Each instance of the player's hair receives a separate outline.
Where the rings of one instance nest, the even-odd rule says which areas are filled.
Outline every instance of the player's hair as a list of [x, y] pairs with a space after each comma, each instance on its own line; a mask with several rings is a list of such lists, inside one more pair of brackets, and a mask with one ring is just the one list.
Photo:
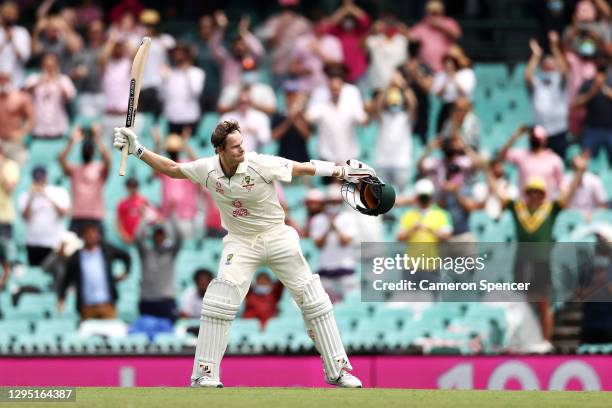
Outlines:
[[224, 148], [226, 141], [228, 135], [234, 132], [241, 132], [238, 122], [234, 121], [223, 121], [217, 125], [211, 136], [211, 143], [215, 149], [220, 148]]

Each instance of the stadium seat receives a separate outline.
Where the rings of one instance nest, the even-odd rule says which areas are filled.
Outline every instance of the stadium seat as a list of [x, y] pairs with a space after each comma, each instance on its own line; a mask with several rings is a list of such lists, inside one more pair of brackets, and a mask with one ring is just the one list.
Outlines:
[[134, 334], [131, 334], [125, 337], [110, 337], [107, 342], [113, 352], [119, 352], [134, 353], [132, 352], [140, 353], [144, 352], [149, 343], [149, 339], [147, 335], [143, 333], [138, 333]]
[[27, 334], [31, 333], [31, 325], [29, 321], [21, 320], [0, 320], [0, 333], [5, 334], [3, 335], [14, 337], [21, 334]]
[[155, 336], [153, 344], [160, 352], [176, 352], [181, 350], [185, 342], [185, 336], [178, 336], [173, 333], [160, 333]]
[[9, 348], [12, 342], [11, 337], [11, 336], [4, 332], [0, 331], [0, 354], [4, 354], [8, 353]]
[[22, 352], [29, 353], [35, 352], [44, 353], [46, 352], [55, 353], [59, 350], [57, 339], [55, 336], [48, 334], [21, 334], [23, 335], [18, 335], [12, 347], [14, 352], [18, 353]]
[[607, 343], [605, 344], [584, 344], [580, 346], [577, 350], [578, 354], [612, 354], [612, 343]]
[[558, 217], [553, 228], [553, 237], [558, 238], [564, 235], [570, 234], [573, 230], [584, 222], [584, 216], [581, 211], [571, 210], [564, 210], [560, 212]]
[[78, 323], [77, 320], [63, 318], [61, 319], [41, 320], [37, 321], [35, 327], [35, 331], [34, 331], [37, 336], [40, 336], [45, 334], [53, 336], [58, 336], [62, 337], [76, 332]]
[[99, 336], [83, 336], [75, 333], [64, 336], [60, 344], [60, 348], [63, 353], [93, 353], [100, 351], [104, 348], [104, 340]]

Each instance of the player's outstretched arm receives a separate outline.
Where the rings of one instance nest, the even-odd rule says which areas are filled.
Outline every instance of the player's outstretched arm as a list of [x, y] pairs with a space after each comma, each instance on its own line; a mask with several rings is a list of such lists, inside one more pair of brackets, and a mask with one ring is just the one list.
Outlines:
[[114, 139], [113, 146], [119, 150], [121, 150], [127, 143], [128, 147], [128, 153], [138, 157], [156, 171], [164, 174], [172, 178], [182, 179], [186, 177], [179, 168], [179, 164], [172, 160], [148, 150], [138, 142], [138, 137], [131, 129], [124, 127], [114, 129]]
[[332, 162], [316, 160], [311, 160], [313, 161], [303, 163], [295, 162], [293, 163], [292, 176], [302, 176], [306, 175], [311, 176], [335, 177], [351, 182], [357, 182], [361, 178], [371, 176], [376, 176], [376, 172], [369, 166], [357, 160], [348, 160], [346, 165], [339, 166]]

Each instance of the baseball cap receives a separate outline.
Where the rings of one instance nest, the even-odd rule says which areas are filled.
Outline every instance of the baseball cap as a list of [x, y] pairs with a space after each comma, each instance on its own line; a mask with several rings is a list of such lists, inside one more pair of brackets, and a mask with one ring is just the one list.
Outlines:
[[527, 191], [533, 190], [537, 190], [541, 191], [545, 193], [547, 189], [546, 184], [543, 178], [535, 176], [533, 176], [528, 179], [525, 185], [524, 190]]
[[416, 195], [421, 196], [421, 195], [428, 196], [433, 196], [435, 189], [434, 185], [432, 181], [428, 179], [421, 179], [416, 182], [414, 189]]

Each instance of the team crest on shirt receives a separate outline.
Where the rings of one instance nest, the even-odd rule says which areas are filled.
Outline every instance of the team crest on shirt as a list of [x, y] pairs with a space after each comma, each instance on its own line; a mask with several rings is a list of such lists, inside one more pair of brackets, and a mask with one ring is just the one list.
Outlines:
[[215, 187], [215, 191], [220, 194], [224, 194], [224, 192], [221, 183], [218, 181], [216, 181]]
[[243, 188], [247, 190], [247, 192], [250, 192], [255, 185], [254, 181], [250, 175], [246, 175], [243, 179], [241, 185]]
[[235, 254], [231, 253], [227, 255], [225, 265], [231, 265], [232, 260], [234, 256], [234, 255]]

